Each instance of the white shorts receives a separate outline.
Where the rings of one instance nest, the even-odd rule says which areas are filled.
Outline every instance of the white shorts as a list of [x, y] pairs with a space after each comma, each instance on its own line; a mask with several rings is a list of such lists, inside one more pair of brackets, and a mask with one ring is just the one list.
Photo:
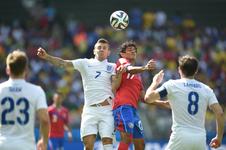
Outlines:
[[94, 107], [90, 106], [84, 107], [83, 110], [81, 122], [81, 130], [80, 128], [81, 136], [81, 141], [84, 136], [95, 134], [96, 135], [97, 135], [98, 131], [101, 138], [106, 137], [113, 138], [114, 128], [114, 120], [112, 110], [112, 106], [110, 105], [106, 106]]
[[201, 133], [197, 133], [197, 130], [196, 133], [192, 132], [180, 132], [175, 134], [173, 133], [171, 134], [169, 142], [166, 148], [166, 150], [206, 150], [206, 138], [205, 134]]

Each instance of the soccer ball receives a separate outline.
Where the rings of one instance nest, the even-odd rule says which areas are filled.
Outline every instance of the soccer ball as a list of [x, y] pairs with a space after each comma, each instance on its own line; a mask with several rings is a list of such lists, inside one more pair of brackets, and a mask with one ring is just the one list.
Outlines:
[[128, 26], [129, 22], [129, 18], [127, 14], [128, 13], [123, 12], [125, 11], [119, 10], [114, 12], [113, 12], [110, 17], [110, 23], [112, 27], [116, 30], [122, 30], [126, 28]]

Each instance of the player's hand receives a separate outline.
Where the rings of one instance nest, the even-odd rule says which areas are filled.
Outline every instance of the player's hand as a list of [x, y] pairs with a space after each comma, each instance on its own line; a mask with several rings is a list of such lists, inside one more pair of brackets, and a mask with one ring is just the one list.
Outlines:
[[145, 68], [147, 68], [147, 70], [151, 70], [150, 71], [155, 69], [156, 67], [156, 61], [152, 59], [146, 64]]
[[116, 74], [118, 75], [123, 73], [126, 72], [126, 67], [124, 65], [120, 65], [120, 66], [116, 68]]
[[40, 139], [37, 144], [37, 150], [47, 150], [47, 143], [46, 145], [42, 139]]
[[39, 49], [38, 47], [37, 54], [40, 58], [46, 59], [45, 58], [47, 57], [47, 53], [46, 50], [40, 47]]
[[71, 143], [73, 140], [72, 133], [70, 132], [68, 132], [68, 141]]
[[162, 82], [164, 77], [164, 73], [162, 69], [160, 72], [156, 74], [153, 78], [153, 83], [154, 81], [156, 85], [158, 85]]
[[220, 140], [216, 137], [212, 139], [209, 145], [209, 146], [213, 148], [217, 148], [221, 146], [221, 140]]

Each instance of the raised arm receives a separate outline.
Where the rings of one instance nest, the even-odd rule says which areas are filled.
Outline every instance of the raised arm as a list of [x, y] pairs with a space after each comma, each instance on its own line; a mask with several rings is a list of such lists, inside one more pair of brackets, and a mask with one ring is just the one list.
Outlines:
[[216, 104], [212, 104], [210, 107], [210, 109], [214, 112], [216, 119], [216, 135], [211, 141], [209, 145], [213, 148], [217, 148], [221, 146], [224, 130], [224, 120], [223, 111], [220, 105], [218, 104], [220, 103], [214, 103]]
[[73, 65], [71, 61], [69, 60], [65, 60], [58, 57], [55, 57], [48, 54], [45, 49], [44, 49], [40, 47], [37, 51], [37, 55], [41, 58], [48, 61], [54, 65], [58, 67], [69, 69], [73, 69]]
[[152, 58], [145, 66], [127, 66], [126, 71], [127, 72], [131, 74], [135, 74], [140, 73], [146, 71], [151, 71], [155, 69], [156, 67], [156, 60], [155, 62]]
[[115, 94], [121, 83], [122, 78], [122, 74], [124, 73], [126, 68], [122, 65], [120, 66], [116, 69], [116, 75], [113, 75], [111, 79], [112, 91], [114, 94]]
[[155, 90], [162, 81], [163, 79], [164, 74], [162, 69], [161, 71], [154, 76], [152, 84], [150, 85], [146, 92], [144, 99], [146, 103], [154, 103], [155, 101], [160, 99], [160, 95], [159, 92], [158, 92]]

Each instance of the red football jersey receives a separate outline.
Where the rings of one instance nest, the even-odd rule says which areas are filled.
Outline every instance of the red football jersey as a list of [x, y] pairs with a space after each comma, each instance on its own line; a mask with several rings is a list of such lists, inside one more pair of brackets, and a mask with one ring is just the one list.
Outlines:
[[[130, 105], [136, 108], [138, 108], [137, 107], [141, 92], [143, 89], [143, 87], [140, 74], [134, 74], [126, 73], [126, 72], [122, 74], [122, 80], [120, 85], [116, 92], [115, 99], [114, 97], [113, 104], [113, 109], [114, 109], [122, 105]], [[123, 58], [121, 58], [117, 61], [116, 66], [117, 66], [116, 68], [121, 65], [127, 66], [131, 64], [130, 63], [127, 59]]]
[[62, 107], [59, 109], [58, 109], [53, 105], [52, 105], [48, 107], [48, 111], [50, 119], [51, 126], [50, 129], [49, 137], [55, 137], [53, 138], [60, 137], [64, 137], [64, 124], [68, 124], [68, 112], [67, 108], [63, 107]]

